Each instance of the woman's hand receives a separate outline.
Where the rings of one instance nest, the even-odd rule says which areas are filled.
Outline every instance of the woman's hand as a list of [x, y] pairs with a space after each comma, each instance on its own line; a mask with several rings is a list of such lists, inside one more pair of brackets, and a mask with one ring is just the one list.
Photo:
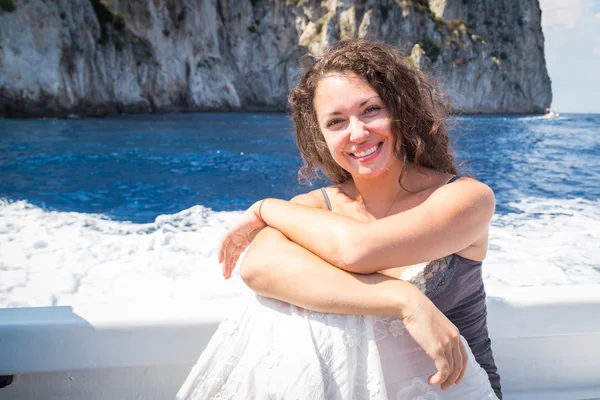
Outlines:
[[232, 226], [221, 240], [219, 246], [218, 260], [222, 265], [223, 275], [225, 279], [229, 279], [234, 268], [241, 254], [249, 245], [255, 237], [266, 225], [260, 216], [260, 209], [261, 201], [255, 203], [247, 210], [243, 214]]
[[459, 384], [467, 370], [468, 356], [460, 337], [460, 333], [456, 327], [421, 291], [416, 288], [409, 293], [401, 317], [408, 332], [434, 362], [438, 372], [429, 377], [429, 384], [435, 385], [440, 384], [443, 391], [453, 384]]

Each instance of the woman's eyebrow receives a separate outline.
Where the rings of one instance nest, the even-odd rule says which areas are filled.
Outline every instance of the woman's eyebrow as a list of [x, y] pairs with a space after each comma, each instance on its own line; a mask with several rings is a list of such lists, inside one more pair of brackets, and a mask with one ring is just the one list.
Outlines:
[[360, 107], [364, 106], [365, 104], [371, 100], [376, 98], [380, 98], [380, 97], [376, 95], [377, 96], [373, 96], [360, 103]]
[[[331, 111], [333, 112], [329, 112], [322, 114], [323, 119], [324, 118], [328, 116], [333, 116], [340, 115], [343, 113], [340, 111]], [[373, 99], [377, 98], [381, 98], [378, 96], [373, 96], [363, 101], [359, 104], [359, 107], [363, 107], [366, 103]]]

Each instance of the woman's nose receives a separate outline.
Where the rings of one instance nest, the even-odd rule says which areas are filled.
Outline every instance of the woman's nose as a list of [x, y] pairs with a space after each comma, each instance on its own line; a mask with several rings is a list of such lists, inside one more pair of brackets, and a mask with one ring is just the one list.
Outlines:
[[350, 141], [361, 142], [365, 141], [369, 137], [369, 133], [364, 123], [360, 119], [356, 118], [350, 118], [350, 122], [349, 126], [350, 132]]

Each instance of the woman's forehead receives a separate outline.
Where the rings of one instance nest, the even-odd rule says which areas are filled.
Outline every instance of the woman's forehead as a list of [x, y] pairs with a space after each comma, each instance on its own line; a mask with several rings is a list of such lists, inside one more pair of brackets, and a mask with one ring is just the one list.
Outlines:
[[317, 81], [316, 87], [316, 91], [318, 91], [324, 87], [339, 86], [351, 87], [351, 86], [359, 88], [366, 86], [374, 90], [368, 82], [365, 77], [352, 72], [331, 72], [326, 74]]
[[320, 80], [315, 90], [314, 101], [315, 108], [319, 110], [319, 114], [329, 114], [338, 112], [340, 106], [357, 105], [362, 106], [371, 99], [379, 97], [377, 92], [364, 78], [354, 74], [337, 74], [327, 76]]

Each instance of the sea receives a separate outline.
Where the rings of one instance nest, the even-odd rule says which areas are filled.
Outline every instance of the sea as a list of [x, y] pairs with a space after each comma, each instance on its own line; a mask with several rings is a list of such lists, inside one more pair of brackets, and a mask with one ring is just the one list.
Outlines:
[[[122, 116], [83, 119], [0, 119], [0, 307], [19, 307], [100, 304], [109, 303], [119, 307], [137, 304], [172, 304], [199, 309], [208, 302], [236, 301], [247, 289], [236, 272], [231, 280], [223, 280], [216, 252], [218, 241], [232, 222], [255, 201], [265, 197], [288, 198], [327, 184], [326, 180], [299, 183], [297, 173], [301, 163], [289, 114], [200, 113]], [[454, 116], [451, 120], [451, 139], [463, 172], [469, 172], [495, 191], [497, 206], [491, 226], [489, 252], [483, 268], [486, 287], [497, 292], [507, 287], [600, 284], [600, 114], [569, 114], [550, 119], [543, 116]]]

